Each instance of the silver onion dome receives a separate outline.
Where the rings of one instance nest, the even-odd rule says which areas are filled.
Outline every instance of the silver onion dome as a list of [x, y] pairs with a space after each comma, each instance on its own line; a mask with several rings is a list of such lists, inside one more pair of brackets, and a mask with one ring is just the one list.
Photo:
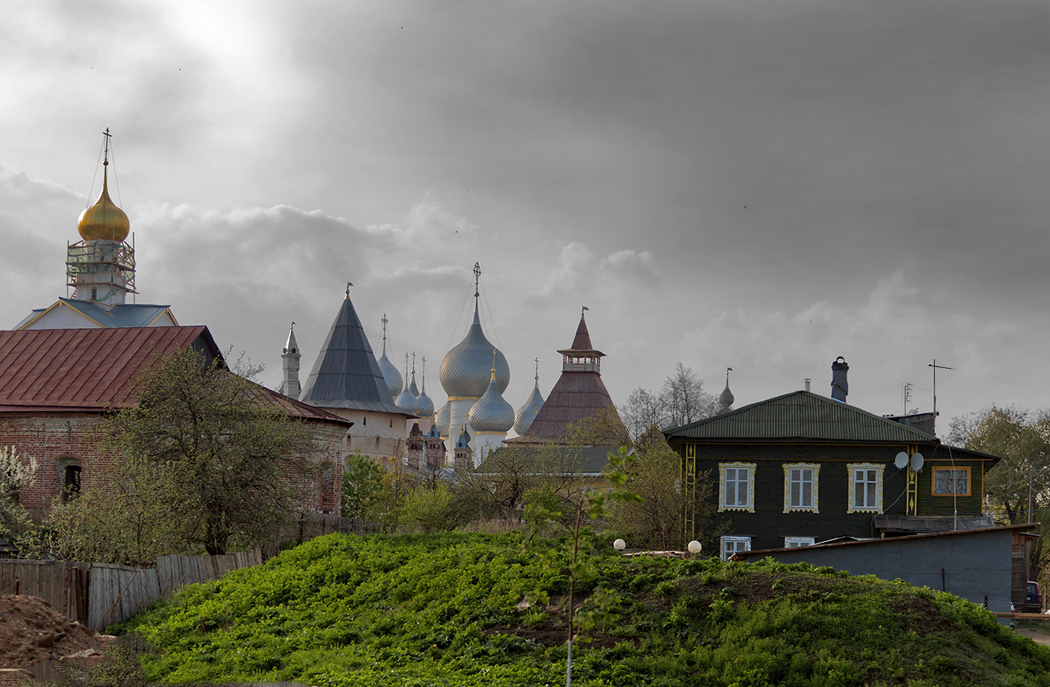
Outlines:
[[393, 399], [398, 395], [403, 385], [404, 381], [400, 373], [392, 362], [387, 357], [386, 353], [387, 325], [389, 321], [384, 313], [383, 317], [381, 320], [383, 327], [383, 342], [382, 353], [378, 361], [379, 367], [385, 383], [388, 394]]
[[[490, 372], [495, 364], [495, 381], [501, 395], [506, 389], [510, 380], [510, 370], [505, 356], [487, 340], [481, 328], [477, 307], [476, 306], [473, 321], [466, 337], [446, 354], [441, 365], [439, 377], [441, 385], [449, 397], [479, 398], [485, 393], [490, 377]], [[495, 351], [495, 363], [492, 358]]]
[[540, 409], [543, 406], [544, 400], [538, 388], [538, 380], [528, 400], [516, 411], [513, 428], [519, 436], [524, 436], [531, 426]]
[[385, 382], [386, 389], [391, 399], [395, 398], [399, 393], [403, 385], [404, 380], [394, 364], [388, 359], [384, 350], [378, 361], [379, 367]]
[[405, 412], [411, 415], [416, 415], [416, 395], [412, 393], [409, 387], [407, 364], [407, 353], [406, 356], [406, 372], [404, 380], [404, 384], [402, 390], [394, 400], [396, 406]]
[[446, 437], [450, 436], [449, 432], [451, 419], [450, 415], [451, 407], [450, 402], [446, 402], [438, 411], [435, 417], [435, 423], [441, 436]]
[[432, 417], [434, 414], [434, 405], [432, 400], [426, 395], [425, 390], [416, 398], [416, 414], [421, 417]]
[[512, 407], [501, 395], [498, 389], [494, 370], [492, 370], [489, 385], [485, 392], [471, 408], [467, 416], [471, 427], [477, 432], [506, 432], [513, 426], [515, 419], [515, 414]]

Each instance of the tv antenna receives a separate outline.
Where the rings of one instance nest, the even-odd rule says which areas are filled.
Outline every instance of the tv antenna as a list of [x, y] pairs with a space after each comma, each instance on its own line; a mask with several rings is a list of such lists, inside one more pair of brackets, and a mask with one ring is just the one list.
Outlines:
[[937, 369], [951, 370], [954, 371], [954, 368], [953, 368], [936, 364], [936, 359], [933, 359], [933, 363], [928, 366], [933, 368], [933, 412], [936, 417], [936, 406], [937, 402], [936, 389], [936, 375]]

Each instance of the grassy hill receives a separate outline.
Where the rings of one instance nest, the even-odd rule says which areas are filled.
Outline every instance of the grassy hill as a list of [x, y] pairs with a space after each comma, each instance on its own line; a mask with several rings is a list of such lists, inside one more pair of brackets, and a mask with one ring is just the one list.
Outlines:
[[[196, 585], [118, 629], [141, 634], [156, 651], [143, 659], [150, 679], [170, 682], [293, 681], [316, 685], [388, 686], [393, 685], [564, 685], [568, 547], [562, 539], [525, 544], [519, 535], [454, 534], [438, 536], [321, 537], [287, 552], [261, 567], [237, 571], [212, 584]], [[1050, 651], [998, 624], [984, 609], [946, 594], [803, 565], [751, 564], [620, 557], [605, 542], [591, 536], [587, 541], [590, 572], [576, 590], [581, 613], [591, 624], [574, 646], [574, 685], [846, 686], [1050, 685]], [[525, 608], [524, 598], [539, 590], [551, 600]]]

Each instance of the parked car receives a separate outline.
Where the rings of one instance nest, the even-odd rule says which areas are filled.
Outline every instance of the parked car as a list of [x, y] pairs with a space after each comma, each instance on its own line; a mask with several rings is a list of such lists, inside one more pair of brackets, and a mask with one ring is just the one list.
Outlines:
[[1040, 585], [1034, 581], [1027, 581], [1026, 603], [1022, 605], [1020, 612], [1031, 613], [1043, 613], [1043, 594]]

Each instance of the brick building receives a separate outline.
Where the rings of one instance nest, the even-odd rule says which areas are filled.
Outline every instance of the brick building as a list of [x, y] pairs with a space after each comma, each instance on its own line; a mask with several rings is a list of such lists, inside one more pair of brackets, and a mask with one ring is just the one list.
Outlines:
[[[21, 504], [40, 514], [69, 487], [87, 489], [105, 487], [98, 480], [102, 467], [115, 458], [100, 446], [100, 420], [107, 412], [134, 405], [133, 384], [139, 370], [160, 355], [176, 354], [186, 350], [197, 351], [210, 361], [222, 356], [206, 326], [113, 328], [0, 331], [0, 443], [38, 460], [38, 473], [33, 483], [18, 494]], [[272, 404], [292, 417], [308, 423], [320, 449], [309, 457], [317, 467], [316, 473], [288, 477], [310, 486], [317, 496], [307, 507], [318, 512], [338, 514], [341, 495], [341, 472], [348, 452], [347, 421], [335, 415], [258, 386], [260, 403]]]

